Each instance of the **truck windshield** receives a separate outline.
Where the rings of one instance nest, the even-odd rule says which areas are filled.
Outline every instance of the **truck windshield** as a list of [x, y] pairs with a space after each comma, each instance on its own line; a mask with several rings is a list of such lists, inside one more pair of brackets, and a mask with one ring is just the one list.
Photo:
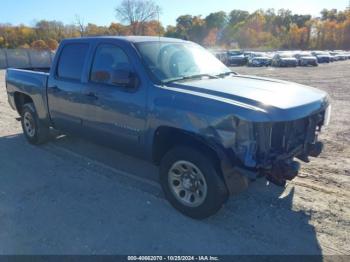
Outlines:
[[179, 43], [157, 42], [136, 43], [136, 45], [146, 65], [153, 76], [162, 83], [165, 83], [173, 81], [189, 79], [197, 77], [210, 76], [214, 77], [228, 74], [232, 71], [227, 68], [224, 64], [208, 51], [198, 45], [191, 43]]

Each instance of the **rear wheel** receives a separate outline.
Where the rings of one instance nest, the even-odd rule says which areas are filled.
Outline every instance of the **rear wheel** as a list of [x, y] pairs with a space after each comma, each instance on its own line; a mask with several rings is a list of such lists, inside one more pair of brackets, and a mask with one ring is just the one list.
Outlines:
[[22, 113], [21, 121], [23, 132], [28, 142], [35, 145], [42, 144], [48, 141], [49, 139], [49, 127], [41, 123], [38, 117], [33, 103], [28, 103], [23, 106]]
[[193, 148], [179, 146], [169, 151], [162, 160], [160, 170], [160, 181], [166, 197], [171, 204], [178, 210], [187, 216], [198, 219], [202, 219], [210, 216], [216, 213], [222, 206], [228, 197], [228, 192], [224, 183], [214, 165], [214, 161], [198, 150]]

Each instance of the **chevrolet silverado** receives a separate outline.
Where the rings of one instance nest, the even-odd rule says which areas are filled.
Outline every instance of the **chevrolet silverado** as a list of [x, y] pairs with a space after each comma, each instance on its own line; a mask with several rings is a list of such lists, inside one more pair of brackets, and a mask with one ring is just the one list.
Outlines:
[[230, 196], [244, 190], [250, 182], [262, 177], [282, 187], [298, 175], [300, 161], [309, 162], [311, 157], [319, 157], [324, 145], [317, 139], [322, 129], [329, 121], [331, 108], [328, 96], [325, 92], [299, 84], [278, 80], [235, 74], [205, 49], [192, 42], [168, 38], [136, 37], [100, 37], [62, 40], [51, 68], [34, 68], [30, 70], [7, 69], [6, 86], [9, 104], [19, 114], [24, 134], [29, 143], [38, 145], [49, 141], [50, 129], [57, 129], [64, 133], [80, 136], [115, 148], [122, 152], [151, 161], [160, 167], [160, 182], [166, 197], [173, 206], [185, 215], [199, 219], [215, 214]]

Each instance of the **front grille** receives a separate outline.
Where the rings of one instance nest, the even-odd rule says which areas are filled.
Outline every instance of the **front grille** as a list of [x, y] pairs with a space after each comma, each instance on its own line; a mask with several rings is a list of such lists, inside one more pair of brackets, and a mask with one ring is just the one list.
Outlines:
[[306, 144], [307, 143], [313, 143], [316, 136], [317, 126], [322, 125], [323, 113], [319, 113], [309, 117], [293, 121], [286, 122], [266, 123], [256, 125], [256, 129], [258, 149], [258, 155], [267, 157], [274, 156], [281, 154], [293, 152], [297, 148]]
[[279, 123], [274, 123], [271, 129], [271, 135], [270, 148], [274, 150], [275, 151], [282, 151], [284, 146], [285, 134], [286, 124], [283, 122]]
[[272, 125], [271, 138], [271, 150], [275, 152], [282, 153], [289, 152], [293, 150], [297, 147], [304, 144], [305, 142], [307, 131], [309, 124], [309, 118], [305, 118], [299, 120], [288, 122], [282, 122], [276, 123]]
[[306, 149], [305, 145], [314, 143], [317, 139], [317, 134], [322, 126], [325, 112], [324, 111], [305, 118], [293, 121], [286, 122], [264, 123], [258, 123], [255, 125], [257, 144], [257, 153], [256, 157], [258, 165], [263, 166], [269, 164], [275, 160], [282, 157], [292, 157], [302, 153]]

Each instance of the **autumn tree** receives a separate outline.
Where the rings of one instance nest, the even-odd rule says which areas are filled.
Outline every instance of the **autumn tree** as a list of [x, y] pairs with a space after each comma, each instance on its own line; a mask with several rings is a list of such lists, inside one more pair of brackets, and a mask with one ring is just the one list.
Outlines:
[[131, 31], [129, 27], [121, 24], [119, 23], [112, 23], [109, 27], [109, 33], [112, 35], [123, 36], [132, 34], [131, 33]]
[[48, 48], [52, 51], [55, 51], [58, 47], [59, 43], [58, 45], [58, 42], [54, 39], [51, 38], [47, 40], [47, 44]]
[[0, 48], [6, 47], [5, 46], [5, 42], [6, 44], [4, 37], [0, 36]]
[[205, 38], [204, 37], [203, 44], [206, 46], [215, 46], [217, 43], [218, 28], [214, 28], [210, 30]]
[[142, 25], [143, 26], [142, 30], [142, 34], [144, 35], [153, 36], [163, 36], [165, 32], [165, 30], [161, 23], [155, 20], [153, 20], [148, 22], [147, 22]]
[[128, 24], [131, 28], [134, 35], [142, 34], [142, 29], [145, 23], [158, 18], [160, 11], [160, 7], [152, 0], [123, 0], [119, 6], [115, 10], [117, 18], [121, 21]]
[[24, 44], [19, 46], [20, 49], [29, 49], [32, 47], [28, 44], [26, 43]]
[[31, 44], [31, 46], [32, 48], [39, 51], [47, 50], [49, 49], [47, 43], [46, 45], [45, 41], [41, 40], [37, 40], [35, 41]]
[[85, 35], [88, 36], [98, 36], [109, 35], [109, 28], [104, 26], [99, 26], [95, 24], [90, 23], [89, 22], [85, 28]]
[[54, 39], [58, 41], [62, 40], [65, 36], [64, 31], [65, 31], [65, 27], [63, 23], [58, 21], [50, 21], [42, 20], [38, 22], [37, 22], [35, 26], [35, 31], [38, 39], [48, 40], [50, 38]]
[[298, 27], [298, 25], [296, 24], [292, 24], [290, 27], [288, 34], [288, 40], [285, 44], [285, 48], [286, 47], [290, 49], [303, 49], [307, 48], [307, 44], [306, 46], [307, 41], [307, 37], [308, 37], [307, 33], [307, 28], [305, 27]]
[[344, 36], [342, 40], [342, 48], [346, 49], [350, 49], [350, 8], [347, 14], [347, 18], [343, 23], [343, 36]]
[[86, 30], [86, 25], [83, 18], [78, 15], [76, 15], [75, 18], [75, 24], [77, 29], [79, 30], [80, 36], [85, 36]]
[[340, 11], [333, 9], [323, 9], [319, 18], [308, 15], [294, 14], [289, 10], [283, 9], [275, 11], [274, 9], [261, 10], [251, 13], [241, 10], [233, 10], [228, 13], [223, 11], [211, 13], [203, 19], [200, 15], [194, 16], [189, 14], [185, 14], [178, 17], [175, 25], [170, 25], [165, 29], [158, 20], [159, 8], [152, 0], [124, 0], [116, 10], [116, 15], [122, 23], [111, 23], [108, 27], [85, 22], [78, 16], [74, 24], [64, 24], [59, 21], [53, 21], [41, 20], [32, 27], [24, 25], [15, 26], [8, 24], [0, 24], [0, 48], [27, 48], [31, 47], [40, 50], [55, 50], [62, 39], [86, 36], [111, 35], [130, 35], [135, 34], [144, 35], [165, 36], [190, 40], [207, 46], [220, 45], [229, 46], [233, 45], [239, 48], [270, 49], [350, 49], [350, 9]]
[[188, 32], [189, 40], [199, 43], [202, 43], [206, 35], [206, 25], [205, 20], [200, 17], [202, 16], [194, 16], [192, 19], [191, 23], [191, 27]]

